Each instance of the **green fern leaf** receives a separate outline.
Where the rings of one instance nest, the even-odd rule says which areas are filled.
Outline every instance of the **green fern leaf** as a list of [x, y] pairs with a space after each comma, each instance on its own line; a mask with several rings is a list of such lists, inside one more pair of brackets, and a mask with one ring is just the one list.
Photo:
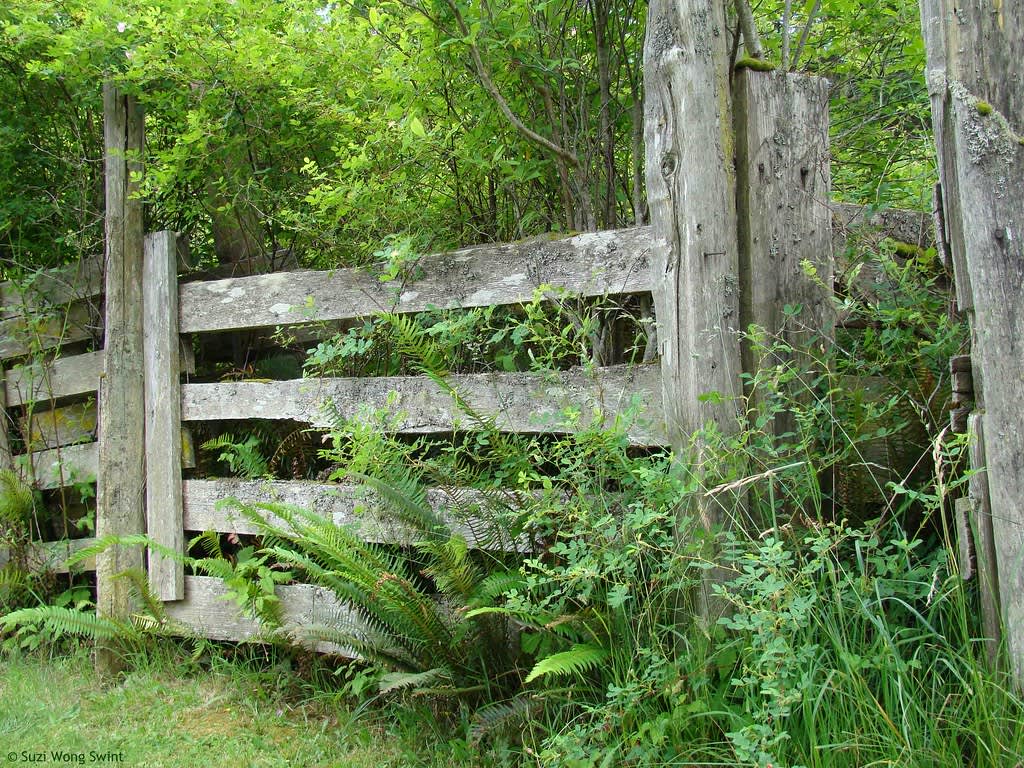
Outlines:
[[573, 675], [578, 676], [598, 666], [610, 656], [609, 651], [603, 647], [591, 645], [574, 645], [571, 649], [550, 655], [537, 663], [523, 682], [529, 683], [543, 676], [563, 677]]

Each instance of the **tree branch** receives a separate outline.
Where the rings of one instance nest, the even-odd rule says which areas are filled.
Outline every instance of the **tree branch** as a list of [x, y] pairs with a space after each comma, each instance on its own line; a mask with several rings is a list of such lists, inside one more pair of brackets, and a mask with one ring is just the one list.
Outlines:
[[526, 126], [513, 111], [498, 89], [482, 59], [477, 45], [470, 40], [470, 32], [461, 13], [453, 0], [447, 0], [447, 4], [452, 11], [460, 31], [466, 39], [477, 74], [482, 84], [505, 117], [519, 133], [529, 140], [559, 157], [573, 167], [579, 169], [582, 165], [576, 154], [564, 148]]

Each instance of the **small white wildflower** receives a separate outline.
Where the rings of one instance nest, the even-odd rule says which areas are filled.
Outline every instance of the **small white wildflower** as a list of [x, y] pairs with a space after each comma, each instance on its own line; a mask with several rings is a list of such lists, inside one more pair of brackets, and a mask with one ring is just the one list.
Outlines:
[[118, 23], [116, 28], [119, 33], [124, 33], [128, 27], [127, 23], [122, 21]]

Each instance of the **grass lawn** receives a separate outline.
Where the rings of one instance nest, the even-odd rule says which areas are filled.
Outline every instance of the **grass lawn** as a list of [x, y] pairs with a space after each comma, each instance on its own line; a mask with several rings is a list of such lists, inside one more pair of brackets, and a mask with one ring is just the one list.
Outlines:
[[118, 683], [104, 687], [94, 674], [88, 652], [80, 649], [62, 657], [25, 656], [0, 658], [0, 762], [13, 765], [54, 764], [114, 765], [185, 768], [192, 766], [344, 766], [348, 768], [400, 766], [469, 766], [483, 762], [468, 752], [456, 732], [440, 734], [430, 718], [418, 718], [410, 711], [365, 710], [356, 713], [330, 696], [296, 692], [292, 673], [257, 671], [242, 665], [219, 662], [202, 667], [171, 657], [143, 662]]

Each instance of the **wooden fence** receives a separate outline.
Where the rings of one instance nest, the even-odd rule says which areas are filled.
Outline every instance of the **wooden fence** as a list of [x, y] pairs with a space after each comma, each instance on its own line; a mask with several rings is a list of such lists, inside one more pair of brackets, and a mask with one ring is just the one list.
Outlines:
[[[692, 380], [698, 364], [716, 368], [731, 351], [699, 349], [681, 335], [698, 335], [679, 309], [700, 299], [684, 293], [661, 257], [666, 244], [653, 228], [636, 228], [527, 243], [479, 246], [423, 258], [419, 266], [423, 277], [402, 286], [383, 283], [360, 270], [302, 271], [178, 284], [180, 245], [172, 232], [155, 232], [122, 256], [141, 265], [113, 267], [109, 248], [106, 287], [98, 261], [38, 279], [30, 302], [66, 307], [54, 325], [30, 325], [17, 316], [24, 299], [12, 286], [0, 286], [9, 315], [3, 320], [0, 355], [5, 362], [5, 405], [15, 422], [20, 418], [26, 452], [12, 461], [39, 488], [56, 488], [99, 477], [98, 532], [142, 532], [180, 552], [189, 532], [255, 533], [253, 527], [216, 503], [228, 496], [251, 502], [275, 500], [312, 508], [340, 523], [359, 524], [368, 540], [401, 541], [402, 532], [383, 528], [354, 512], [365, 501], [357, 488], [309, 481], [244, 481], [236, 479], [183, 479], [182, 470], [194, 462], [188, 426], [197, 422], [257, 419], [288, 420], [325, 428], [324, 403], [332, 402], [343, 416], [357, 416], [359, 406], [383, 407], [388, 401], [400, 415], [398, 431], [417, 435], [467, 429], [448, 396], [423, 376], [191, 383], [193, 339], [207, 334], [353, 320], [382, 311], [413, 313], [433, 307], [477, 307], [528, 303], [541, 284], [586, 297], [652, 294], [657, 308], [660, 360], [653, 365], [600, 367], [549, 374], [496, 373], [453, 376], [451, 383], [479, 412], [495, 416], [500, 429], [517, 432], [565, 431], [557, 416], [567, 404], [611, 418], [639, 397], [649, 419], [632, 427], [628, 438], [637, 446], [666, 446], [677, 441], [689, 403], [663, 403], [668, 381]], [[741, 181], [737, 266], [714, 286], [728, 293], [729, 307], [712, 318], [718, 339], [727, 337], [741, 367], [737, 330], [754, 321], [782, 334], [782, 305], [795, 302], [829, 304], [827, 293], [805, 274], [800, 262], [810, 260], [826, 280], [832, 273], [832, 245], [862, 223], [862, 210], [829, 203], [825, 93], [821, 85], [788, 75], [741, 73], [744, 100], [738, 130]], [[180, 563], [151, 555], [148, 561], [151, 584], [174, 619], [213, 639], [240, 640], [254, 636], [259, 628], [223, 599], [224, 586], [215, 579], [186, 575]], [[96, 308], [112, 281], [138, 280], [139, 302], [114, 314], [107, 299], [107, 340], [142, 329], [141, 359], [125, 359], [123, 350], [76, 352], [76, 345], [100, 340], [104, 330]], [[143, 435], [101, 431], [113, 378], [140, 373], [144, 395]], [[306, 584], [279, 588], [286, 620], [295, 623], [310, 621], [323, 610], [341, 610], [329, 593]], [[145, 495], [111, 492], [122, 479], [100, 460], [101, 444], [135, 464], [145, 452]], [[884, 226], [900, 239], [924, 244], [930, 236], [930, 221], [920, 214], [889, 214]], [[59, 569], [62, 557], [91, 539], [43, 544], [39, 554]], [[778, 143], [794, 111], [815, 127]], [[32, 362], [45, 348], [70, 351], [49, 364]], [[446, 507], [447, 494], [438, 488], [428, 496], [440, 511]], [[116, 236], [127, 242], [123, 212], [113, 218]], [[116, 589], [99, 569], [98, 592]], [[125, 136], [108, 136], [108, 147], [126, 146]], [[131, 523], [144, 508], [146, 524]], [[705, 392], [709, 381], [691, 383]]]

